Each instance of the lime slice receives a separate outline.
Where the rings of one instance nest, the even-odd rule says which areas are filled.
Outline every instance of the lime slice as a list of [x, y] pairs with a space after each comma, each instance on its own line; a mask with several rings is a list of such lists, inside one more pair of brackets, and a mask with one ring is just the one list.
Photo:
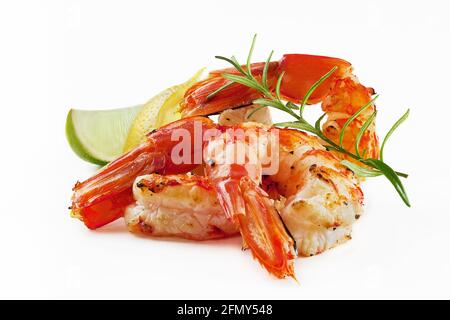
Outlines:
[[66, 122], [66, 136], [69, 143], [74, 152], [81, 158], [89, 162], [96, 164], [103, 165], [111, 161], [123, 153], [123, 146], [131, 125], [136, 116], [142, 108], [142, 104], [134, 107], [108, 110], [92, 110], [94, 111], [72, 109], [69, 111]]
[[179, 109], [179, 105], [187, 89], [200, 79], [204, 69], [201, 69], [189, 80], [182, 84], [171, 87], [163, 91], [145, 103], [132, 123], [128, 136], [123, 147], [123, 151], [128, 151], [145, 140], [145, 137], [148, 132], [161, 126], [172, 122], [181, 118], [181, 115], [178, 110]]

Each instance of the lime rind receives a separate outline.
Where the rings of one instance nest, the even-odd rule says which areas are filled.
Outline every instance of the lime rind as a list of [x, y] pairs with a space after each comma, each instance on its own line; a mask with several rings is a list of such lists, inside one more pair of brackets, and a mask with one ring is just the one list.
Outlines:
[[76, 134], [73, 123], [72, 116], [73, 109], [71, 109], [68, 114], [66, 120], [66, 124], [65, 128], [66, 138], [72, 150], [82, 159], [88, 162], [99, 165], [105, 165], [107, 162], [97, 159], [93, 157], [89, 154], [81, 143], [79, 139]]
[[66, 124], [66, 135], [70, 145], [75, 153], [81, 158], [89, 162], [96, 164], [103, 165], [111, 161], [122, 154], [122, 149], [130, 127], [134, 119], [142, 107], [142, 105], [132, 107], [107, 110], [83, 110], [71, 109], [67, 117]]

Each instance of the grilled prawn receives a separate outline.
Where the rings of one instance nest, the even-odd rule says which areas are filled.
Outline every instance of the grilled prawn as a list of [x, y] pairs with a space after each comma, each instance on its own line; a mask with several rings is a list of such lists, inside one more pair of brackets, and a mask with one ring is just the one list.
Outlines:
[[[297, 103], [303, 100], [309, 88], [333, 67], [338, 68], [322, 83], [317, 87], [307, 101], [307, 104], [322, 103], [322, 110], [328, 115], [323, 125], [323, 131], [328, 138], [339, 144], [339, 134], [345, 123], [362, 107], [371, 101], [374, 90], [363, 86], [352, 72], [352, 64], [342, 59], [320, 56], [300, 54], [285, 54], [280, 61], [272, 62], [268, 66], [267, 81], [273, 91], [280, 73], [284, 74], [280, 88], [280, 93], [283, 99]], [[208, 78], [193, 85], [186, 93], [181, 106], [181, 111], [184, 116], [207, 115], [220, 112], [226, 109], [237, 108], [249, 105], [256, 99], [261, 97], [261, 93], [254, 89], [221, 77], [223, 73], [236, 74], [240, 72], [233, 68], [211, 71]], [[343, 146], [349, 151], [353, 152], [357, 135], [362, 126], [375, 110], [375, 105], [371, 104], [353, 120], [344, 132]], [[361, 137], [359, 148], [365, 158], [377, 158], [379, 149], [375, 123], [373, 121]], [[262, 75], [265, 63], [253, 63], [250, 68], [254, 77], [261, 82]], [[211, 97], [212, 93], [223, 86], [227, 86], [223, 90]], [[346, 156], [336, 152], [337, 157], [344, 157]], [[246, 70], [246, 66], [241, 67]]]
[[296, 242], [299, 255], [306, 256], [315, 255], [346, 241], [351, 238], [352, 225], [362, 213], [363, 194], [352, 171], [343, 166], [337, 158], [323, 147], [318, 139], [297, 131], [284, 129], [280, 131], [280, 146], [279, 150], [280, 160], [279, 169], [276, 174], [266, 177], [265, 187], [272, 193], [279, 194], [277, 206], [283, 221]]
[[128, 229], [132, 232], [155, 236], [164, 236], [177, 237], [194, 240], [207, 240], [221, 238], [237, 234], [238, 230], [235, 224], [227, 218], [218, 201], [216, 191], [206, 177], [185, 174], [173, 175], [148, 174], [137, 178], [133, 186], [133, 193], [137, 203], [128, 207], [124, 216]]

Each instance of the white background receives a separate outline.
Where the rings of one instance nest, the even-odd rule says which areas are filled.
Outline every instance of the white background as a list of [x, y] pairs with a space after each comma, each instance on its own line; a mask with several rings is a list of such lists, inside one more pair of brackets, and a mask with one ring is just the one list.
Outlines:
[[[2, 1], [0, 5], [0, 108], [1, 112], [0, 255], [0, 298], [283, 298], [292, 299], [327, 298], [449, 298], [450, 273], [449, 146], [449, 16], [450, 8], [447, 1], [329, 1], [226, 1]], [[271, 49], [275, 49], [277, 59], [284, 53], [308, 53], [341, 57], [352, 62], [361, 81], [380, 92], [378, 124], [380, 136], [410, 106], [411, 116], [392, 138], [387, 148], [387, 159], [395, 167], [412, 174], [405, 182], [412, 204], [410, 209], [403, 205], [390, 184], [380, 177], [365, 183], [366, 213], [354, 227], [353, 240], [320, 256], [295, 261], [300, 285], [290, 280], [277, 280], [270, 276], [251, 257], [249, 252], [241, 252], [239, 238], [202, 243], [145, 239], [128, 234], [121, 220], [96, 232], [89, 231], [79, 221], [69, 218], [71, 188], [77, 179], [84, 179], [95, 171], [95, 167], [78, 159], [67, 145], [64, 133], [65, 116], [70, 107], [91, 109], [123, 107], [141, 103], [162, 89], [185, 80], [201, 67], [215, 68], [225, 66], [212, 57], [217, 54], [245, 57], [254, 32], [259, 34], [254, 60], [264, 60]]]

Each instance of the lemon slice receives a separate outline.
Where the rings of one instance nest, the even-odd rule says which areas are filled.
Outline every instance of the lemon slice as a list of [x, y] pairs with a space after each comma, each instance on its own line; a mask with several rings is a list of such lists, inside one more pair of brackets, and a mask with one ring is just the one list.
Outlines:
[[111, 161], [123, 153], [123, 146], [132, 123], [136, 116], [142, 108], [142, 104], [134, 107], [108, 110], [83, 110], [71, 109], [67, 115], [66, 124], [66, 137], [73, 151], [81, 158], [89, 162], [96, 164], [103, 165]]
[[179, 104], [183, 98], [186, 90], [201, 78], [204, 69], [201, 69], [190, 79], [184, 83], [169, 88], [163, 91], [145, 103], [134, 120], [129, 131], [128, 136], [123, 147], [123, 151], [128, 151], [145, 140], [145, 137], [148, 132], [161, 126], [172, 122], [181, 118], [181, 115], [178, 110], [179, 108]]

